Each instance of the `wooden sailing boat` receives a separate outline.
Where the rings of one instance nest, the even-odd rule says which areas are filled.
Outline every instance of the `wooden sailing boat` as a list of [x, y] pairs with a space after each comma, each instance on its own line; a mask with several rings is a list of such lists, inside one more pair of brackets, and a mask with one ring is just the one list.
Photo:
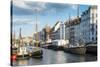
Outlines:
[[29, 55], [28, 54], [26, 46], [24, 45], [21, 33], [21, 29], [20, 27], [19, 36], [19, 45], [17, 53], [17, 59], [23, 59], [28, 58]]
[[[29, 47], [29, 56], [36, 58], [42, 58], [43, 51], [42, 53], [42, 51], [39, 47], [39, 40], [38, 27], [37, 19], [37, 15], [36, 14], [36, 18], [35, 31], [35, 39], [34, 46]], [[37, 13], [37, 10], [36, 11]]]
[[38, 32], [39, 34], [38, 29], [37, 17], [37, 8], [36, 10], [36, 18], [35, 29], [35, 46], [38, 47], [39, 47], [39, 37], [38, 34], [39, 36]]
[[12, 55], [17, 53], [18, 45], [16, 42], [16, 36], [14, 31], [13, 37], [12, 40], [13, 38], [12, 43]]

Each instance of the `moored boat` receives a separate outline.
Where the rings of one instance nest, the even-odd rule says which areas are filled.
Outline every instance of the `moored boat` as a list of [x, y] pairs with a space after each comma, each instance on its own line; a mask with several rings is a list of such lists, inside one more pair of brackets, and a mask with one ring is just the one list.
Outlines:
[[64, 51], [67, 52], [71, 53], [76, 54], [84, 55], [86, 52], [86, 47], [82, 46], [77, 46], [79, 47], [69, 47], [71, 48], [64, 47]]
[[42, 49], [38, 48], [40, 47], [28, 46], [28, 53], [30, 57], [39, 58], [41, 58], [43, 53]]
[[87, 45], [86, 48], [86, 53], [93, 54], [93, 55], [97, 55], [97, 45], [95, 44], [91, 45]]
[[25, 46], [22, 46], [18, 48], [17, 55], [17, 59], [25, 59], [29, 57], [27, 56], [29, 56]]

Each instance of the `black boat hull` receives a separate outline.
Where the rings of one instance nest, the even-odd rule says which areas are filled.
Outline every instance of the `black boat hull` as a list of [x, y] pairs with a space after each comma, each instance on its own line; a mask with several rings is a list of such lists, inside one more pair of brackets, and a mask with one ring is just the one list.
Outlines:
[[92, 54], [97, 55], [97, 46], [87, 46], [86, 49], [86, 53], [88, 53]]
[[64, 51], [67, 52], [77, 54], [84, 55], [86, 52], [86, 47], [75, 47], [71, 48], [64, 48]]

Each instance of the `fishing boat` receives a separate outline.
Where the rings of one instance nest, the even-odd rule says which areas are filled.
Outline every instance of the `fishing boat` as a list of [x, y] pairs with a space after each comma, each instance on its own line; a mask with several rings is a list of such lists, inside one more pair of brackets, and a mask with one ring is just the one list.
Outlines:
[[15, 43], [12, 47], [12, 50], [17, 50], [18, 46], [19, 45]]
[[71, 48], [64, 47], [64, 51], [67, 52], [71, 53], [76, 54], [84, 55], [86, 52], [86, 48], [83, 46], [80, 46], [76, 47], [69, 47]]
[[28, 56], [28, 53], [26, 49], [26, 46], [22, 46], [18, 48], [17, 55], [17, 59], [24, 59], [28, 58], [29, 54]]
[[11, 48], [11, 53], [12, 55], [17, 53], [18, 45], [16, 42], [16, 38], [15, 33], [14, 31], [14, 35], [12, 41], [11, 45], [12, 43]]
[[13, 44], [15, 45], [11, 46], [11, 54], [14, 55], [16, 54], [18, 49], [18, 45], [17, 44]]
[[85, 55], [86, 53], [86, 46], [83, 44], [84, 45], [80, 44], [76, 43], [78, 44], [74, 46], [70, 44], [70, 46], [68, 47], [64, 47], [64, 51], [67, 52], [75, 54]]
[[42, 58], [43, 51], [39, 48], [39, 47], [29, 46], [27, 48], [28, 53], [30, 57], [38, 58]]

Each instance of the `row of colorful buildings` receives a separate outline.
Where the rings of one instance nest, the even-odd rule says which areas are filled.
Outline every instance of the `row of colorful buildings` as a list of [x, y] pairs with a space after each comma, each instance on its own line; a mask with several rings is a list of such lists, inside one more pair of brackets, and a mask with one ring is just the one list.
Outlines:
[[[60, 40], [62, 39], [67, 41], [67, 43], [69, 43], [73, 45], [77, 45], [76, 43], [80, 41], [80, 40], [84, 42], [85, 44], [92, 43], [97, 43], [97, 21], [98, 23], [97, 18], [97, 6], [90, 6], [88, 9], [83, 12], [82, 12], [81, 16], [79, 16], [72, 18], [69, 16], [69, 20], [68, 20], [64, 22], [60, 21], [56, 22], [56, 24], [51, 28], [50, 26], [46, 25], [45, 28], [44, 28], [40, 31], [38, 33], [38, 40], [43, 43], [49, 43], [53, 41], [54, 40]], [[34, 34], [34, 41], [37, 37], [36, 34]]]

